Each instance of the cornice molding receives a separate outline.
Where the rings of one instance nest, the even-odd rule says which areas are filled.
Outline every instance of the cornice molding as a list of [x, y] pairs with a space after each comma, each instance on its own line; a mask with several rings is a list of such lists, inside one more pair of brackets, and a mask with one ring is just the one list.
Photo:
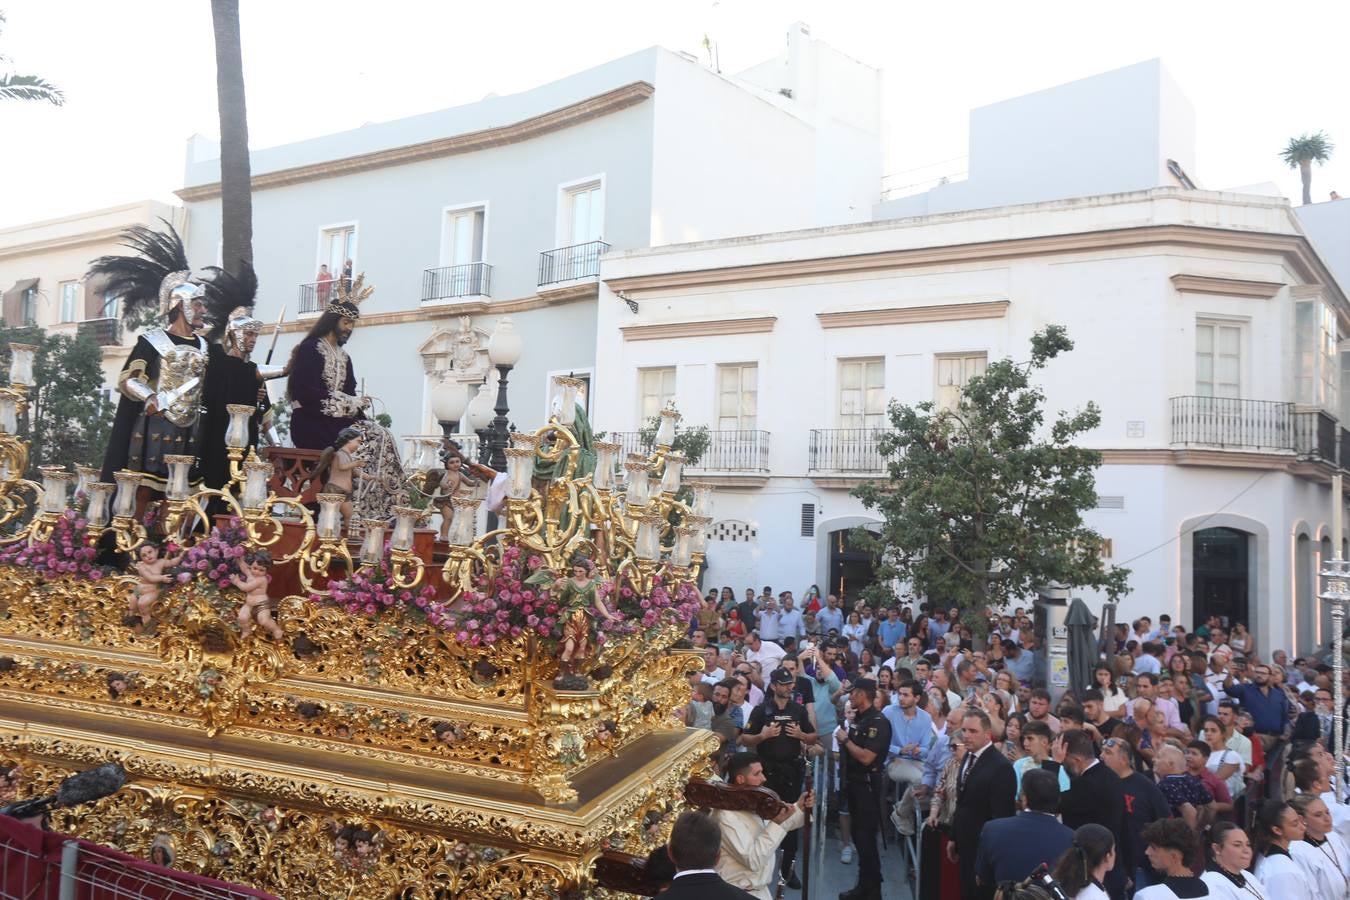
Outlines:
[[1000, 318], [1005, 317], [1011, 301], [999, 300], [943, 304], [923, 306], [824, 312], [816, 313], [822, 328], [828, 329], [835, 328], [858, 327]]
[[1198, 448], [1158, 449], [1108, 449], [1099, 451], [1104, 465], [1163, 465], [1202, 466], [1222, 468], [1264, 469], [1292, 471], [1298, 460], [1292, 453], [1269, 453]]
[[1303, 236], [1180, 225], [1156, 225], [993, 241], [788, 260], [605, 279], [611, 290], [633, 293], [669, 289], [682, 289], [771, 280], [785, 280], [946, 265], [999, 262], [1035, 256], [1109, 251], [1163, 245], [1236, 252], [1274, 253], [1282, 256], [1295, 274], [1304, 281], [1323, 284], [1334, 290], [1342, 310], [1350, 317], [1350, 307], [1325, 266]]
[[777, 316], [759, 316], [726, 319], [642, 324], [623, 326], [619, 328], [625, 341], [637, 341], [707, 336], [718, 336], [768, 332], [773, 330]]
[[[592, 282], [546, 293], [508, 300], [495, 300], [484, 298], [475, 298], [459, 303], [445, 303], [422, 305], [412, 309], [396, 310], [363, 315], [358, 321], [358, 328], [455, 319], [462, 316], [487, 315], [511, 315], [546, 307], [563, 305], [596, 298], [599, 284]], [[307, 332], [318, 316], [309, 315], [305, 318], [282, 323], [281, 333]]]
[[0, 259], [10, 258], [56, 251], [100, 243], [117, 244], [127, 225], [119, 226], [75, 234], [58, 236], [48, 239], [0, 247]]
[[[493, 148], [528, 140], [614, 113], [647, 100], [654, 94], [654, 86], [640, 80], [570, 105], [510, 124], [434, 140], [260, 174], [252, 178], [252, 190], [257, 191]], [[221, 185], [217, 182], [186, 187], [175, 193], [186, 203], [220, 197]]]
[[1256, 299], [1272, 299], [1285, 286], [1283, 283], [1246, 280], [1224, 277], [1182, 273], [1171, 276], [1172, 283], [1178, 292], [1186, 292]]

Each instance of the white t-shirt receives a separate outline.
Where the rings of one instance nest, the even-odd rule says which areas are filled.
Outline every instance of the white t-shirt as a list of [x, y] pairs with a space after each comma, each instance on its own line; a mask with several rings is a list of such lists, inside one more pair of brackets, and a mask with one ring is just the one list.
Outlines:
[[1169, 887], [1165, 884], [1159, 884], [1140, 889], [1133, 896], [1135, 900], [1179, 900], [1178, 895]]
[[1226, 748], [1222, 750], [1211, 751], [1206, 767], [1211, 772], [1217, 774], [1221, 765], [1232, 764], [1237, 766], [1236, 771], [1226, 779], [1225, 783], [1233, 797], [1237, 797], [1242, 792], [1243, 784], [1242, 760], [1239, 754], [1235, 751]]
[[1127, 705], [1128, 699], [1124, 691], [1118, 690], [1111, 692], [1102, 691], [1103, 699], [1103, 708], [1106, 713], [1109, 714]]
[[1089, 883], [1074, 896], [1073, 900], [1109, 900], [1109, 896], [1102, 888], [1095, 884]]
[[1213, 871], [1206, 871], [1200, 877], [1209, 889], [1211, 896], [1223, 900], [1276, 900], [1251, 872], [1242, 872], [1246, 885], [1239, 887], [1221, 873]]

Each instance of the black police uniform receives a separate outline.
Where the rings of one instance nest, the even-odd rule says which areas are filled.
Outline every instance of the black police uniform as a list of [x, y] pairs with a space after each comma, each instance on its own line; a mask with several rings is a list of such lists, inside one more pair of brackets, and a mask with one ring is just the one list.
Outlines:
[[857, 714], [848, 731], [848, 741], [862, 749], [874, 751], [875, 757], [870, 765], [864, 766], [854, 758], [845, 746], [840, 752], [854, 844], [858, 853], [859, 882], [849, 895], [864, 900], [881, 897], [881, 875], [878, 839], [881, 823], [881, 798], [886, 759], [891, 740], [891, 724], [874, 706], [865, 711]]
[[[805, 706], [791, 700], [780, 710], [772, 695], [752, 711], [746, 734], [757, 735], [768, 725], [777, 724], [783, 726], [783, 732], [778, 736], [764, 740], [755, 749], [761, 760], [765, 777], [765, 786], [774, 791], [784, 802], [795, 803], [802, 794], [805, 761], [802, 755], [802, 741], [787, 735], [786, 728], [789, 723], [795, 722], [803, 734], [815, 733]], [[799, 832], [795, 829], [788, 832], [781, 845], [783, 852], [781, 867], [785, 874], [792, 869], [798, 848]]]

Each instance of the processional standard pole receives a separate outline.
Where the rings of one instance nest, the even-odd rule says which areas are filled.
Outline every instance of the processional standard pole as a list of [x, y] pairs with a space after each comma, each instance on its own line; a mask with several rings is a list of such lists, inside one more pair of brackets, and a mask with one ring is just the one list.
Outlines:
[[1320, 597], [1331, 604], [1333, 689], [1333, 749], [1335, 753], [1336, 791], [1338, 800], [1344, 801], [1346, 784], [1344, 702], [1343, 674], [1344, 670], [1343, 637], [1346, 601], [1350, 599], [1350, 562], [1344, 559], [1342, 550], [1343, 512], [1342, 476], [1338, 473], [1332, 478], [1332, 526], [1333, 559], [1325, 561], [1321, 574], [1324, 579], [1324, 589]]

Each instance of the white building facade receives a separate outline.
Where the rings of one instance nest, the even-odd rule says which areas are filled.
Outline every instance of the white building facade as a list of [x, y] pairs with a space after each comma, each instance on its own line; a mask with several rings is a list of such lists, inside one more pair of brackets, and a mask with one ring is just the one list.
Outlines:
[[[1330, 552], [1331, 478], [1344, 454], [1340, 338], [1350, 332], [1347, 299], [1282, 199], [1166, 188], [611, 254], [604, 259], [597, 345], [598, 420], [631, 432], [654, 406], [674, 400], [689, 424], [714, 428], [714, 446], [699, 475], [719, 483], [706, 584], [854, 592], [871, 577], [867, 562], [848, 549], [847, 531], [878, 519], [848, 493], [862, 479], [879, 477], [883, 464], [875, 449], [888, 401], [946, 403], [992, 358], [1025, 358], [1031, 334], [1050, 323], [1063, 325], [1077, 346], [1042, 373], [1049, 413], [1098, 403], [1103, 423], [1082, 442], [1104, 453], [1098, 477], [1099, 506], [1087, 519], [1108, 541], [1108, 559], [1133, 570], [1119, 618], [1166, 612], [1187, 625], [1212, 612], [1249, 623], [1260, 646], [1311, 649], [1331, 636], [1315, 595], [1317, 565]], [[637, 303], [637, 313], [605, 296], [613, 291]]]
[[[486, 338], [507, 314], [523, 338], [524, 352], [510, 379], [511, 420], [522, 429], [546, 421], [550, 376], [569, 373], [590, 380], [594, 369], [598, 261], [605, 251], [866, 219], [875, 201], [881, 166], [879, 73], [811, 39], [804, 26], [793, 26], [782, 55], [741, 76], [721, 76], [683, 54], [652, 48], [525, 92], [252, 153], [254, 255], [262, 289], [256, 315], [271, 323], [286, 305], [279, 353], [287, 353], [321, 311], [327, 293], [320, 267], [336, 278], [347, 260], [377, 286], [348, 349], [376, 411], [390, 413], [395, 434], [435, 433], [429, 393], [443, 374], [476, 386], [487, 378]], [[217, 260], [220, 251], [219, 150], [197, 137], [190, 146], [183, 198], [189, 210], [191, 259], [198, 265]]]

